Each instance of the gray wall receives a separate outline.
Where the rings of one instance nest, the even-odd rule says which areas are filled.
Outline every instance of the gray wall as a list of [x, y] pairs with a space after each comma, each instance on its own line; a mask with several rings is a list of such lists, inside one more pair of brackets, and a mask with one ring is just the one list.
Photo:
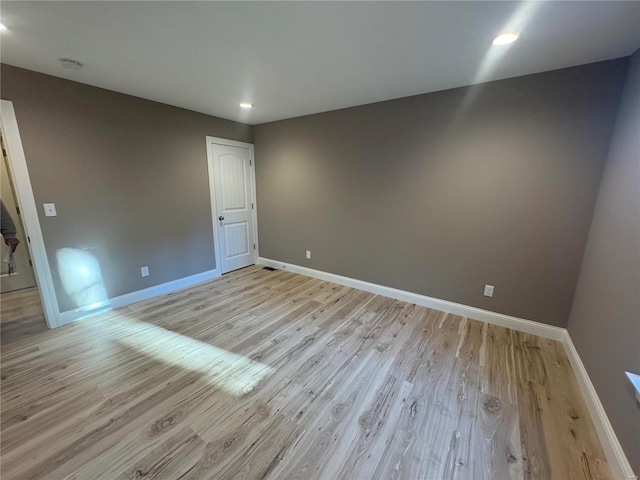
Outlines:
[[[88, 248], [99, 260], [108, 296], [113, 297], [215, 268], [214, 249], [209, 194], [205, 135], [252, 142], [252, 130], [249, 126], [9, 66], [1, 65], [1, 97], [13, 101], [26, 157], [59, 303], [62, 311], [75, 307], [60, 285], [55, 253], [62, 248]], [[44, 217], [41, 206], [43, 202], [55, 202], [58, 217]], [[150, 266], [151, 276], [142, 279], [139, 268], [144, 265]]]
[[624, 375], [625, 370], [640, 373], [640, 50], [633, 56], [598, 197], [568, 326], [569, 332], [636, 474], [640, 474], [640, 406], [635, 400], [632, 387]]
[[[260, 250], [262, 256], [563, 327], [567, 321], [628, 60], [620, 59], [484, 84], [259, 125], [254, 130], [256, 157]], [[492, 300], [482, 295], [485, 283], [496, 286]], [[312, 260], [305, 260], [305, 250], [312, 250]]]

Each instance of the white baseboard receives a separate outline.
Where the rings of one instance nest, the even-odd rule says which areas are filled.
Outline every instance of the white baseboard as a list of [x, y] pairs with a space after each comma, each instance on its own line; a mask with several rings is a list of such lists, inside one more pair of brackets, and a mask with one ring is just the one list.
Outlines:
[[578, 352], [573, 343], [568, 331], [565, 331], [564, 341], [563, 341], [566, 354], [571, 364], [586, 403], [612, 472], [614, 479], [635, 480], [638, 478], [634, 473], [619, 442], [612, 426], [600, 401], [595, 388], [591, 381], [587, 371], [579, 356]]
[[622, 449], [595, 389], [569, 335], [567, 329], [543, 324], [529, 320], [502, 314], [397, 289], [288, 263], [260, 257], [258, 263], [267, 266], [288, 271], [354, 288], [419, 305], [509, 328], [562, 342], [573, 369], [613, 474], [615, 480], [637, 480]]
[[482, 309], [389, 287], [296, 265], [260, 257], [257, 263], [275, 268], [281, 269], [362, 290], [372, 293], [446, 312], [474, 319], [555, 340], [563, 341], [566, 329]]
[[60, 313], [58, 317], [56, 326], [61, 326], [72, 322], [81, 319], [144, 300], [168, 293], [216, 278], [220, 276], [219, 269], [202, 272], [197, 274], [161, 284], [115, 297], [95, 305], [88, 309], [86, 307]]

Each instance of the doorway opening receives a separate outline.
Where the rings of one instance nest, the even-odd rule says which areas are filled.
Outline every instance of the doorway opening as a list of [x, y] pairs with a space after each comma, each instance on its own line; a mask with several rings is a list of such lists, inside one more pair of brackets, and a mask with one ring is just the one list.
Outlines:
[[15, 189], [15, 185], [10, 173], [4, 139], [0, 132], [0, 143], [2, 151], [2, 161], [0, 165], [0, 200], [2, 204], [2, 231], [3, 241], [0, 245], [0, 286], [0, 293], [6, 293], [28, 288], [37, 288], [30, 253], [27, 247], [27, 241]]
[[[58, 326], [59, 310], [55, 293], [34, 197], [13, 103], [8, 100], [0, 100], [0, 131], [3, 143], [2, 161], [7, 168], [7, 182], [10, 177], [12, 184], [9, 195], [15, 202], [16, 210], [15, 215], [19, 220], [24, 238], [18, 238], [21, 242], [15, 250], [27, 254], [27, 262], [31, 261], [30, 267], [37, 286], [28, 291], [32, 294], [32, 301], [28, 302], [31, 307], [43, 310], [46, 327], [51, 328]], [[39, 311], [16, 312], [10, 313], [11, 300], [19, 296], [19, 292], [26, 296], [28, 288], [1, 294], [3, 319], [15, 320], [25, 315], [32, 321], [36, 318], [41, 319]], [[15, 268], [27, 272], [27, 267], [19, 267], [16, 263]], [[3, 335], [2, 342], [7, 341], [7, 335]], [[14, 221], [13, 213], [9, 213]]]
[[28, 332], [43, 330], [47, 328], [44, 313], [36, 280], [27, 238], [17, 197], [15, 184], [11, 174], [4, 138], [0, 132], [0, 143], [2, 158], [0, 164], [0, 190], [2, 237], [0, 244], [0, 302], [2, 307], [0, 311], [0, 330], [3, 344]]

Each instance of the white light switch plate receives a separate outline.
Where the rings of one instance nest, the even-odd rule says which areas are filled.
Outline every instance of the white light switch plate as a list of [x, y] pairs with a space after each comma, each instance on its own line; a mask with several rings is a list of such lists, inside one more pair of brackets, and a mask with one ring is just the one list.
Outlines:
[[141, 275], [142, 277], [146, 277], [149, 276], [149, 268], [148, 266], [145, 266], [141, 267]]
[[494, 286], [490, 285], [485, 285], [484, 292], [484, 296], [491, 297], [493, 297], [494, 291]]
[[56, 208], [54, 203], [46, 203], [44, 204], [43, 204], [45, 215], [45, 216], [49, 217], [53, 216], [57, 216]]

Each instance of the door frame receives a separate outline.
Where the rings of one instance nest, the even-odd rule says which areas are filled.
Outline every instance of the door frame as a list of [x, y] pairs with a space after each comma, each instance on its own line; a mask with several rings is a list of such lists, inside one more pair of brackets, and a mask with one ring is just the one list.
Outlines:
[[59, 308], [55, 292], [49, 263], [45, 247], [25, 156], [12, 101], [0, 100], [0, 124], [7, 152], [8, 167], [14, 182], [15, 191], [26, 238], [23, 243], [30, 253], [37, 285], [43, 307], [46, 324], [50, 328], [54, 328], [59, 325]]
[[252, 215], [255, 249], [253, 255], [254, 265], [259, 257], [259, 245], [258, 236], [257, 213], [256, 183], [255, 166], [254, 144], [217, 137], [210, 136], [206, 136], [206, 142], [210, 200], [211, 204], [211, 217], [213, 226], [213, 230], [215, 253], [216, 268], [222, 275], [222, 268], [220, 258], [220, 237], [218, 225], [216, 220], [217, 214], [217, 208], [215, 196], [215, 180], [212, 149], [210, 148], [213, 144], [233, 147], [246, 148], [249, 150], [250, 162], [250, 188], [251, 200], [253, 204]]

